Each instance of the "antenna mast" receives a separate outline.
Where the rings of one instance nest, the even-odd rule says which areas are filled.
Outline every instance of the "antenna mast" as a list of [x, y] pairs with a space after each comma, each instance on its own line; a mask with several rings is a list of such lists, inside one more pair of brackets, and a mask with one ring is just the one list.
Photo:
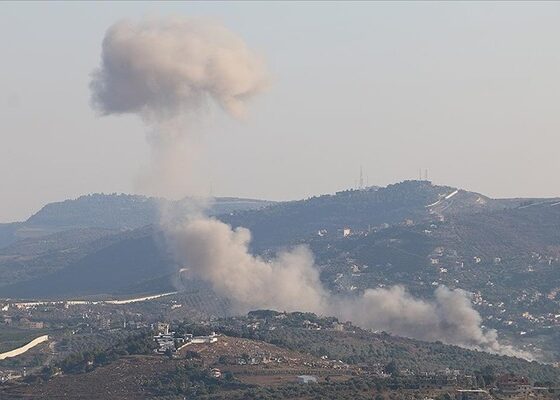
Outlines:
[[360, 190], [364, 188], [363, 170], [362, 165], [360, 165], [360, 166], [360, 171], [359, 184], [359, 188]]

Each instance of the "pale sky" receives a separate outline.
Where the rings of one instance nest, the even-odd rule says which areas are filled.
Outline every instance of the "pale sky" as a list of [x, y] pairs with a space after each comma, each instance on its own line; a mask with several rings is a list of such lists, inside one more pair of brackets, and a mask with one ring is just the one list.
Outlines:
[[89, 74], [99, 63], [101, 41], [107, 28], [120, 19], [159, 15], [203, 16], [217, 19], [240, 36], [265, 59], [273, 77], [272, 86], [250, 104], [248, 121], [240, 122], [216, 112], [207, 112], [199, 118], [199, 154], [192, 173], [201, 193], [283, 200], [333, 192], [356, 185], [361, 164], [370, 184], [383, 185], [406, 179], [417, 179], [419, 168], [427, 168], [434, 183], [461, 187], [495, 197], [535, 196], [560, 196], [560, 23], [560, 3], [483, 2], [393, 3], [178, 3], [4, 3], [0, 4], [0, 222], [25, 219], [44, 204], [94, 192], [139, 192], [136, 183], [139, 171], [149, 163], [150, 155], [143, 124], [134, 116], [97, 117], [89, 106]]

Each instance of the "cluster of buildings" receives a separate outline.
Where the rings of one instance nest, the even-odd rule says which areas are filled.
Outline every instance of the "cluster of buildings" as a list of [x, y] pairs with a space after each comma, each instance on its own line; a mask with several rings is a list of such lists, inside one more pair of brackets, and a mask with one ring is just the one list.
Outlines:
[[497, 379], [495, 387], [491, 390], [491, 394], [496, 398], [500, 400], [525, 400], [539, 398], [560, 399], [560, 387], [551, 387], [535, 386], [531, 384], [527, 377], [517, 376], [513, 374], [506, 374], [501, 376]]
[[507, 374], [498, 378], [496, 384], [497, 388], [495, 391], [499, 397], [508, 399], [513, 398], [525, 398], [529, 396], [533, 393], [533, 387], [529, 382], [528, 378], [522, 376], [518, 376], [511, 374]]
[[210, 335], [194, 336], [191, 334], [179, 334], [169, 330], [169, 324], [160, 322], [159, 321], [156, 325], [157, 334], [153, 337], [158, 346], [154, 351], [160, 354], [164, 354], [169, 352], [174, 353], [188, 345], [193, 344], [210, 344], [218, 342], [218, 336], [214, 331]]

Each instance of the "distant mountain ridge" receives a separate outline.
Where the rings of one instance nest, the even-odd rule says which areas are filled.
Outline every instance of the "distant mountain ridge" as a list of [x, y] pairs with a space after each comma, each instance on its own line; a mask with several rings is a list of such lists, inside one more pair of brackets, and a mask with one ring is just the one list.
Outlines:
[[[429, 262], [433, 249], [442, 246], [456, 249], [455, 260], [465, 259], [468, 263], [475, 256], [508, 258], [509, 251], [524, 252], [560, 249], [560, 231], [557, 226], [560, 216], [560, 201], [556, 199], [492, 199], [483, 195], [447, 186], [436, 186], [427, 181], [406, 181], [381, 188], [374, 187], [361, 190], [350, 190], [298, 201], [275, 203], [263, 201], [232, 198], [216, 199], [210, 211], [225, 223], [249, 228], [253, 236], [252, 250], [266, 256], [283, 247], [301, 243], [311, 244], [319, 263], [333, 265], [325, 270], [326, 278], [333, 279], [346, 268], [346, 259], [355, 259], [365, 264], [386, 266], [378, 272], [398, 280], [400, 275], [414, 277], [416, 269]], [[158, 228], [145, 227], [157, 220], [156, 199], [125, 195], [90, 195], [74, 200], [48, 205], [25, 222], [18, 225], [16, 232], [30, 233], [35, 229], [43, 229], [37, 238], [31, 234], [0, 250], [0, 296], [20, 297], [131, 293], [141, 288], [142, 293], [170, 288], [174, 267], [160, 242]], [[108, 254], [121, 261], [115, 264], [108, 260]], [[372, 285], [379, 275], [370, 273]], [[347, 241], [344, 237], [344, 228], [351, 234]], [[96, 277], [104, 275], [112, 278], [105, 281]], [[145, 255], [142, 259], [136, 258], [135, 251]], [[429, 274], [439, 277], [435, 269]], [[51, 229], [51, 234], [41, 226]], [[348, 280], [348, 287], [355, 284]]]
[[[297, 201], [278, 203], [262, 210], [252, 210], [240, 211], [221, 219], [235, 227], [244, 226], [252, 231], [254, 238], [253, 246], [256, 250], [293, 244], [299, 239], [315, 235], [320, 231], [325, 231], [331, 235], [345, 228], [356, 231], [363, 231], [387, 224], [392, 225], [408, 220], [415, 222], [430, 220], [437, 216], [441, 217], [500, 210], [518, 207], [525, 203], [545, 201], [541, 199], [493, 199], [480, 194], [448, 186], [433, 185], [430, 181], [405, 181], [383, 187], [374, 187], [361, 190], [350, 190], [338, 192], [334, 195], [325, 195]], [[553, 199], [547, 201], [557, 201]]]
[[[53, 233], [74, 229], [93, 228], [101, 228], [118, 230], [138, 228], [159, 222], [161, 208], [178, 207], [187, 204], [192, 200], [188, 199], [176, 201], [138, 195], [118, 194], [104, 194], [96, 193], [72, 199], [47, 204], [24, 222], [5, 224], [0, 224], [0, 249], [20, 239], [38, 237]], [[208, 205], [208, 214], [215, 215], [236, 211], [261, 208], [274, 203], [272, 201], [227, 197], [219, 197], [212, 200]]]
[[67, 200], [47, 204], [25, 221], [25, 225], [50, 228], [64, 228], [68, 229], [86, 227], [99, 227], [119, 229], [120, 228], [131, 229], [152, 223], [158, 217], [157, 210], [158, 199], [139, 195], [117, 194], [101, 194], [97, 193], [81, 196], [76, 199]]

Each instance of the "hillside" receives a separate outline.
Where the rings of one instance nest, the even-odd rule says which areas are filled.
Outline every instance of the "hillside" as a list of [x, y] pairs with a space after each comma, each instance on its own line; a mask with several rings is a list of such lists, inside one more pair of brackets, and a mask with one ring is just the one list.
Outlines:
[[[173, 290], [172, 276], [178, 269], [166, 255], [160, 243], [161, 239], [149, 227], [137, 230], [117, 235], [100, 237], [90, 242], [86, 240], [82, 247], [77, 243], [76, 253], [82, 257], [74, 257], [64, 251], [52, 251], [33, 260], [18, 260], [2, 267], [6, 269], [17, 267], [25, 268], [28, 278], [21, 281], [0, 287], [0, 297], [39, 298], [64, 297], [105, 294], [144, 293], [156, 293]], [[29, 264], [36, 268], [44, 268], [35, 274]], [[50, 265], [54, 272], [48, 273], [43, 269]], [[52, 266], [58, 262], [57, 267]]]
[[[402, 284], [417, 296], [430, 298], [438, 284], [474, 292], [473, 300], [486, 325], [497, 329], [512, 341], [524, 345], [526, 350], [557, 359], [560, 349], [553, 339], [559, 332], [560, 282], [560, 202], [556, 199], [517, 199], [495, 200], [479, 194], [445, 186], [437, 186], [425, 181], [408, 181], [382, 188], [343, 192], [300, 201], [274, 204], [264, 208], [220, 214], [219, 218], [236, 226], [250, 227], [254, 236], [253, 251], [267, 257], [283, 246], [299, 243], [308, 244], [314, 253], [323, 283], [332, 291], [352, 295], [369, 288]], [[22, 240], [0, 250], [0, 296], [24, 297], [28, 298], [106, 294], [155, 293], [173, 288], [175, 266], [169, 259], [157, 228], [145, 228], [122, 232], [107, 228], [87, 228], [57, 233], [42, 237]], [[226, 199], [222, 205], [232, 204], [233, 199]]]
[[[159, 290], [164, 273], [170, 273], [167, 267], [160, 265], [166, 257], [164, 247], [155, 245], [159, 240], [154, 229], [139, 229], [121, 232], [122, 229], [150, 224], [157, 216], [156, 199], [124, 195], [93, 195], [46, 206], [18, 228], [18, 234], [41, 231], [40, 235], [20, 240], [0, 250], [0, 296], [32, 297], [77, 294], [117, 293], [125, 288], [129, 291], [134, 287], [150, 293]], [[388, 188], [342, 192], [332, 196], [323, 196], [299, 202], [284, 203], [255, 210], [243, 210], [267, 203], [233, 198], [218, 198], [211, 204], [211, 210], [221, 213], [220, 219], [252, 228], [256, 244], [269, 244], [266, 248], [306, 240], [309, 232], [316, 233], [315, 228], [328, 229], [334, 233], [328, 237], [337, 237], [339, 227], [367, 227], [379, 221], [399, 222], [410, 215], [426, 218], [430, 215], [424, 206], [454, 189], [434, 186], [426, 182], [405, 182]], [[144, 262], [151, 260], [151, 268], [146, 264], [140, 267], [136, 264], [136, 241], [144, 241], [147, 247], [140, 250], [146, 255]], [[175, 203], [165, 206], [168, 212], [182, 209], [186, 203]], [[100, 279], [97, 284], [91, 283], [104, 276], [112, 276], [121, 282]], [[120, 260], [118, 265], [107, 261], [108, 253]], [[155, 288], [149, 288], [149, 282], [154, 279], [158, 282]], [[48, 230], [63, 230], [45, 235]], [[115, 268], [114, 277], [110, 272], [110, 268]], [[143, 270], [138, 276], [138, 268]]]
[[352, 231], [366, 231], [400, 223], [407, 219], [413, 222], [429, 221], [439, 216], [458, 215], [516, 207], [522, 200], [495, 200], [479, 194], [450, 187], [433, 185], [428, 181], [406, 181], [380, 188], [376, 187], [362, 190], [351, 190], [338, 192], [334, 195], [325, 195], [298, 201], [279, 203], [265, 209], [240, 211], [221, 218], [232, 226], [243, 226], [250, 229], [254, 238], [253, 245], [256, 250], [278, 247], [303, 241], [319, 233], [328, 237], [342, 236], [343, 229], [348, 228]]
[[[97, 228], [112, 229], [116, 231], [138, 228], [159, 222], [161, 209], [186, 208], [191, 201], [187, 199], [175, 201], [137, 195], [115, 194], [92, 194], [73, 199], [48, 204], [25, 221], [20, 223], [0, 224], [0, 249], [18, 240], [41, 237], [52, 233], [87, 228]], [[273, 203], [268, 201], [228, 197], [214, 198], [208, 206], [208, 214], [215, 215], [230, 213], [235, 211], [257, 209]]]
[[[481, 257], [481, 265], [496, 258], [518, 261], [534, 252], [555, 255], [560, 242], [560, 209], [554, 200], [494, 200], [479, 194], [444, 186], [436, 186], [426, 181], [408, 181], [386, 187], [341, 192], [300, 201], [274, 204], [261, 209], [243, 210], [244, 207], [254, 207], [265, 202], [230, 198], [216, 199], [211, 209], [221, 212], [220, 218], [234, 226], [248, 227], [253, 233], [253, 251], [267, 252], [289, 244], [306, 243], [310, 245], [323, 269], [323, 279], [330, 285], [336, 279], [333, 289], [345, 290], [353, 285], [359, 288], [374, 287], [382, 283], [404, 283], [413, 287], [419, 282], [429, 286], [433, 280], [455, 286], [450, 267], [462, 263], [470, 272], [473, 256]], [[123, 195], [91, 195], [76, 200], [48, 205], [28, 220], [20, 230], [41, 224], [51, 227], [75, 226], [97, 223], [108, 227], [76, 228], [36, 238], [24, 239], [0, 250], [0, 296], [32, 296], [36, 287], [45, 296], [68, 293], [68, 289], [60, 291], [58, 282], [73, 282], [73, 293], [111, 293], [136, 286], [150, 293], [149, 282], [160, 282], [169, 271], [167, 257], [156, 230], [144, 229], [121, 232], [114, 227], [142, 225], [155, 218], [155, 199]], [[121, 259], [114, 277], [125, 282], [92, 285], [85, 279], [89, 274], [103, 276], [108, 274], [107, 253]], [[139, 267], [134, 260], [135, 241], [149, 243], [143, 251], [150, 263]], [[437, 268], [426, 269], [431, 259], [444, 257], [449, 274], [442, 276]], [[460, 279], [471, 288], [476, 287], [477, 277]], [[359, 268], [361, 277], [349, 270], [355, 264], [371, 268]], [[436, 257], [432, 253], [441, 247], [443, 254]], [[345, 237], [341, 231], [347, 227], [350, 234]], [[89, 210], [84, 216], [79, 213], [84, 209]], [[138, 267], [143, 272], [136, 277]]]
[[533, 380], [556, 381], [560, 380], [560, 369], [513, 357], [495, 355], [484, 352], [470, 350], [438, 342], [428, 343], [412, 339], [398, 337], [383, 333], [375, 333], [361, 329], [348, 322], [342, 324], [334, 317], [320, 317], [311, 313], [284, 313], [268, 310], [252, 311], [245, 317], [226, 318], [215, 322], [217, 329], [230, 335], [260, 340], [282, 347], [320, 357], [325, 356], [332, 360], [340, 360], [351, 365], [377, 365], [382, 366], [392, 362], [396, 363], [398, 368], [416, 373], [459, 368], [464, 372], [472, 374], [484, 367], [489, 367], [497, 371], [505, 370], [528, 376]]
[[[183, 203], [188, 204], [190, 200], [171, 201], [163, 199], [136, 195], [116, 194], [111, 195], [99, 194], [92, 194], [72, 200], [48, 204], [26, 221], [25, 225], [31, 227], [41, 227], [57, 229], [92, 227], [98, 227], [120, 229], [131, 229], [159, 222], [161, 208], [181, 206]], [[208, 214], [213, 215], [261, 208], [272, 203], [268, 201], [227, 197], [213, 199], [209, 204]]]
[[[5, 399], [34, 398], [127, 399], [160, 398], [248, 399], [257, 398], [291, 398], [295, 399], [324, 398], [370, 399], [378, 392], [397, 400], [454, 393], [457, 388], [490, 388], [500, 375], [509, 372], [529, 377], [531, 383], [553, 385], [560, 380], [560, 372], [557, 368], [510, 357], [498, 356], [436, 343], [427, 343], [364, 331], [348, 323], [340, 324], [336, 319], [320, 317], [309, 313], [282, 313], [269, 310], [251, 311], [247, 316], [221, 319], [210, 323], [175, 322], [170, 326], [176, 331], [200, 332], [215, 328], [219, 335], [216, 343], [191, 344], [178, 350], [173, 356], [156, 355], [151, 351], [150, 332], [142, 334], [128, 332], [140, 346], [129, 346], [130, 340], [110, 342], [106, 347], [79, 351], [57, 362], [55, 366], [41, 370], [38, 375], [29, 377], [25, 383], [14, 383], [0, 386], [0, 395]], [[303, 374], [313, 376], [318, 382], [313, 385], [297, 385], [298, 377]], [[102, 394], [90, 392], [92, 387], [102, 388]]]

